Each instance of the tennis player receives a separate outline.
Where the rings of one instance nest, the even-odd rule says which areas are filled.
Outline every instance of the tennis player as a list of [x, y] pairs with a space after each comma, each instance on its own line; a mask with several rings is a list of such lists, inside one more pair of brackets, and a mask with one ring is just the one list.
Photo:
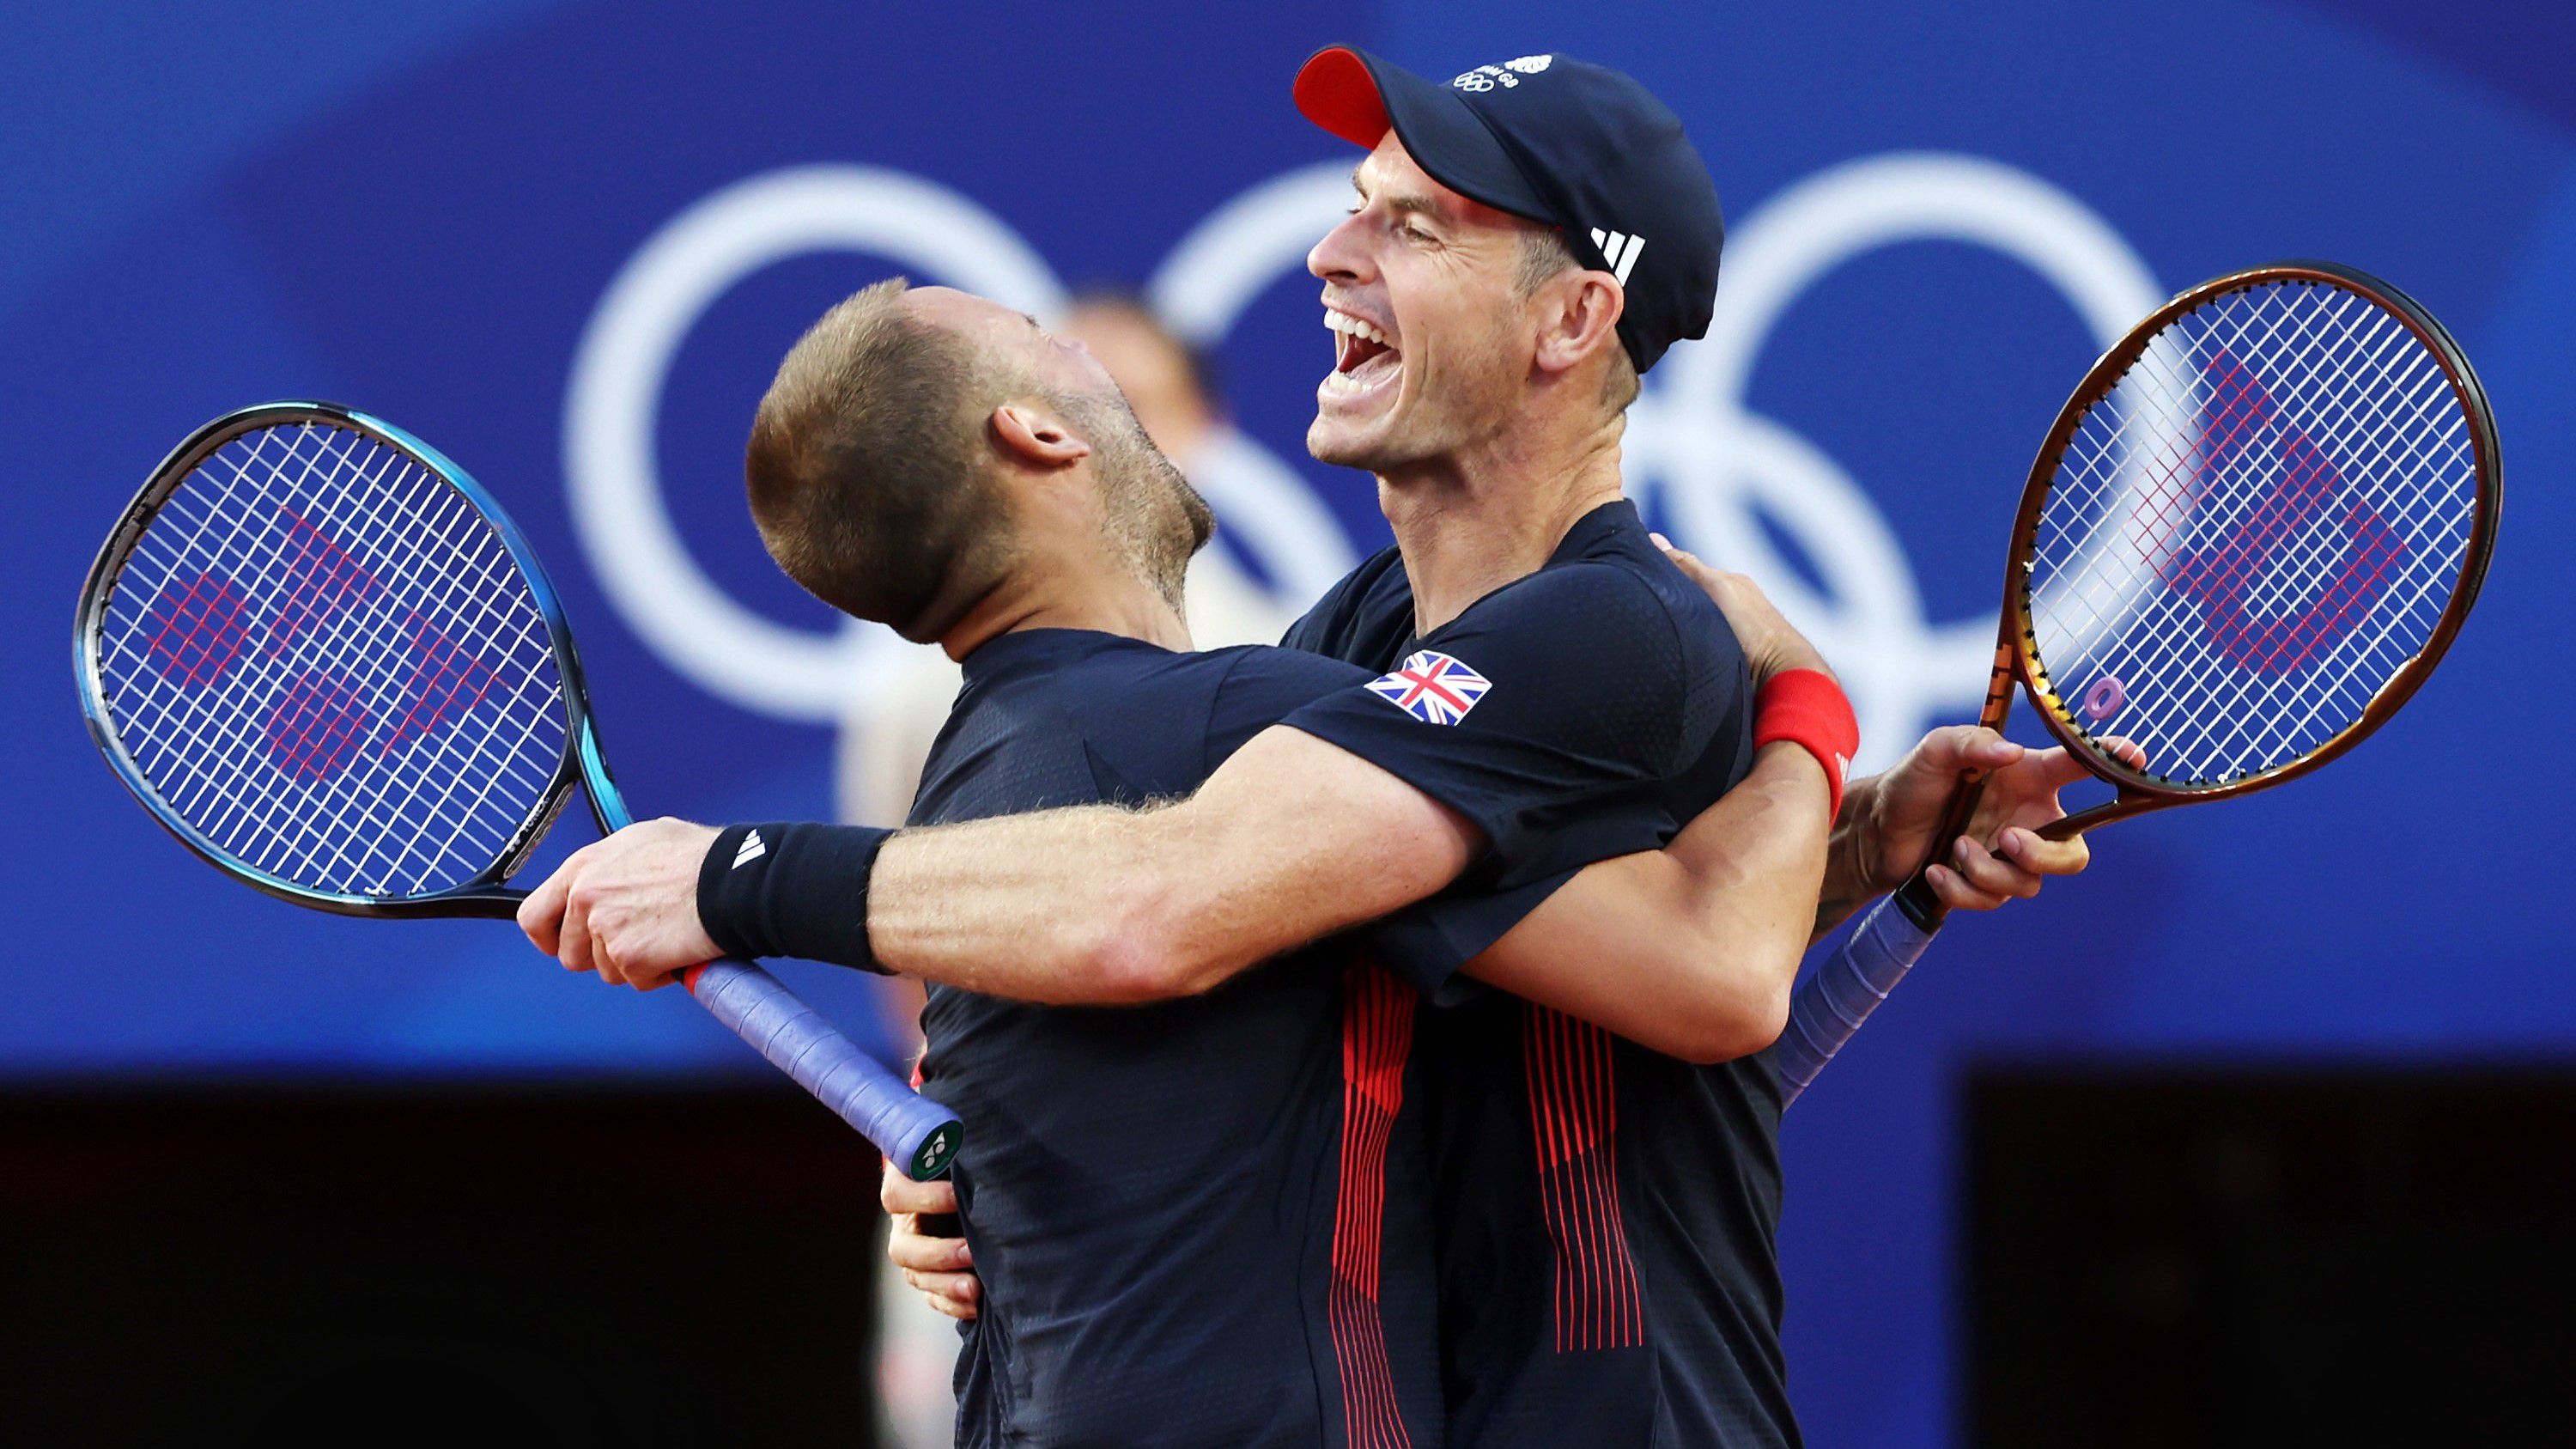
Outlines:
[[[1354, 216], [1314, 253], [1339, 351], [1309, 440], [1319, 457], [1371, 468], [1400, 542], [1320, 604], [1295, 636], [1382, 671], [1300, 707], [1235, 751], [1192, 798], [1156, 810], [1073, 809], [898, 835], [774, 825], [715, 833], [669, 821], [636, 829], [574, 858], [522, 919], [570, 964], [646, 985], [724, 945], [915, 971], [931, 980], [1034, 1001], [1144, 1000], [1206, 991], [1286, 949], [1401, 908], [1467, 876], [1467, 909], [1384, 927], [1415, 984], [1441, 991], [1457, 967], [1516, 993], [1428, 1017], [1441, 1119], [1439, 1202], [1470, 1211], [1441, 1242], [1448, 1433], [1487, 1442], [1793, 1442], [1778, 1353], [1776, 1081], [1742, 1055], [1775, 1033], [1796, 955], [1828, 899], [1855, 904], [1912, 864], [1959, 766], [2003, 766], [1985, 817], [1935, 884], [1958, 907], [1989, 907], [2081, 862], [2080, 847], [2046, 847], [2025, 828], [2052, 816], [2061, 771], [1990, 736], [1945, 731], [1845, 802], [1828, 866], [1821, 825], [1847, 743], [1794, 635], [1739, 642], [1706, 596], [1657, 552], [1618, 493], [1617, 433], [1639, 371], [1706, 324], [1720, 236], [1714, 190], [1675, 121], [1628, 78], [1561, 58], [1527, 57], [1437, 86], [1350, 51], [1326, 51], [1300, 76], [1300, 105], [1330, 128], [1370, 145]], [[1626, 910], [1628, 931], [1583, 935], [1584, 858], [1624, 851], [1609, 867], [1664, 861], [1694, 907], [1738, 926], [1718, 955], [1674, 951], [1647, 908]], [[1662, 853], [1643, 848], [1747, 780], [1763, 808], [1728, 834], [1739, 863], [1709, 877], [1680, 866], [1703, 820]], [[1749, 657], [1805, 688], [1781, 724], [1755, 699]], [[980, 608], [989, 590], [974, 572], [941, 585], [946, 608]], [[1573, 948], [1511, 958], [1510, 936], [1550, 943], [1553, 921]], [[1785, 866], [1747, 871], [1773, 838]]]

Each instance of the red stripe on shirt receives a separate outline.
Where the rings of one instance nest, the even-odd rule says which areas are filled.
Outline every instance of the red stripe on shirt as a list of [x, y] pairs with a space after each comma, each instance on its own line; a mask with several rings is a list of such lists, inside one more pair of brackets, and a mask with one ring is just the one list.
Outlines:
[[1355, 1449], [1408, 1449], [1409, 1443], [1394, 1389], [1379, 1301], [1386, 1188], [1385, 1169], [1392, 1128], [1402, 1101], [1403, 1075], [1413, 1032], [1414, 998], [1400, 983], [1369, 961], [1354, 961], [1345, 971], [1343, 1001], [1343, 1112], [1328, 1318], [1340, 1374], [1348, 1443]]
[[1625, 1232], [1617, 1182], [1616, 1103], [1613, 1045], [1606, 1030], [1532, 1005], [1524, 1010], [1525, 1065], [1542, 1213], [1551, 1241], [1556, 1351], [1569, 1352], [1636, 1346], [1644, 1342], [1642, 1295]]

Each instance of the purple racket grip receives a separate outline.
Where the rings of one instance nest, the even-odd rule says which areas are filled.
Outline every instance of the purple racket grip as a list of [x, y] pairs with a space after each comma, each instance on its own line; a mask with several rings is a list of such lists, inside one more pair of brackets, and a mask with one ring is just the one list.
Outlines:
[[1793, 998], [1787, 1026], [1769, 1053], [1784, 1082], [1784, 1107], [1798, 1098], [1921, 956], [1933, 937], [1913, 923], [1892, 899], [1881, 901], [1846, 938], [1841, 948], [1810, 977]]
[[702, 1006], [871, 1141], [910, 1177], [924, 1182], [945, 1172], [962, 1141], [962, 1126], [954, 1113], [917, 1093], [841, 1033], [781, 982], [757, 966], [728, 958], [686, 972], [685, 986]]

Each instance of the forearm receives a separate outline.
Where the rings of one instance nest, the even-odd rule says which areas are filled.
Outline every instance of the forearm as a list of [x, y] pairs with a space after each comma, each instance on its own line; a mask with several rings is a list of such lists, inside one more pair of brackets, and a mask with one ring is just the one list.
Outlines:
[[1806, 748], [1784, 740], [1763, 746], [1748, 777], [1684, 828], [1666, 851], [1689, 872], [1700, 946], [1728, 975], [1727, 999], [1749, 1013], [1763, 1045], [1777, 1033], [1791, 984], [1808, 944], [1820, 887], [1827, 871], [1831, 829], [1828, 787], [1823, 767]]
[[899, 832], [880, 850], [867, 883], [867, 935], [878, 964], [890, 971], [989, 995], [1050, 1004], [1103, 1004], [1151, 998], [1126, 951], [1132, 923], [1151, 914], [1161, 878], [1163, 832], [1145, 811], [1089, 806]]
[[1825, 867], [1808, 936], [1809, 945], [1823, 938], [1869, 902], [1893, 889], [1895, 881], [1881, 882], [1869, 868], [1869, 862], [1879, 858], [1877, 806], [1884, 787], [1884, 776], [1872, 776], [1850, 783], [1830, 834]]
[[1294, 730], [1273, 729], [1243, 748], [1190, 800], [1146, 810], [1083, 807], [898, 833], [879, 852], [868, 885], [867, 937], [879, 965], [931, 981], [1031, 1002], [1107, 1004], [1153, 1000], [1205, 991], [1261, 960], [1432, 894], [1463, 870], [1479, 841], [1463, 819], [1376, 767]]
[[1803, 748], [1785, 743], [1763, 747], [1748, 777], [1688, 825], [1665, 849], [1598, 863], [1576, 877], [1465, 970], [1472, 976], [1688, 1061], [1718, 1061], [1758, 1050], [1778, 1033], [1823, 869], [1828, 788], [1822, 768]]

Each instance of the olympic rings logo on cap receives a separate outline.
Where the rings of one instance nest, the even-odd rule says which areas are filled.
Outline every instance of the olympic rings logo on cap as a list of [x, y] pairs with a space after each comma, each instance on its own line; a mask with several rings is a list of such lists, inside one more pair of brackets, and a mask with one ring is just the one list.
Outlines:
[[[2150, 270], [2114, 228], [2069, 194], [2030, 174], [1981, 156], [1900, 152], [1832, 166], [1769, 199], [1733, 230], [1708, 338], [1680, 344], [1647, 379], [1625, 430], [1628, 491], [1642, 503], [1658, 500], [1680, 543], [1755, 580], [1838, 666], [1864, 727], [1863, 770], [1883, 764], [1932, 722], [1973, 712], [1992, 648], [1991, 617], [1936, 624], [1926, 619], [1912, 564], [1870, 497], [1819, 447], [1745, 403], [1752, 369], [1773, 327], [1802, 291], [1845, 261], [1895, 243], [1940, 239], [1993, 249], [2026, 265], [2057, 289], [2105, 348], [2164, 299]], [[812, 165], [756, 175], [702, 198], [651, 236], [605, 290], [573, 358], [563, 439], [572, 517], [603, 591], [645, 642], [688, 679], [733, 704], [782, 718], [831, 723], [908, 647], [886, 631], [852, 625], [827, 633], [788, 628], [747, 609], [705, 575], [676, 533], [663, 500], [652, 430], [673, 356], [714, 301], [747, 275], [796, 255], [862, 252], [1047, 318], [1064, 308], [1066, 291], [1048, 264], [1000, 219], [942, 184], [886, 168]], [[1203, 219], [1168, 253], [1145, 290], [1150, 305], [1177, 333], [1203, 345], [1222, 342], [1247, 306], [1342, 218], [1348, 167], [1326, 162], [1256, 184]], [[1296, 470], [1253, 439], [1236, 434], [1192, 475], [1229, 529], [1279, 582], [1284, 603], [1301, 609], [1354, 562], [1351, 543]], [[1765, 537], [1763, 515], [1793, 537], [1825, 585], [1812, 589]], [[1550, 56], [1509, 61], [1505, 74], [1544, 71]], [[1998, 511], [2018, 480], [1996, 482]]]

